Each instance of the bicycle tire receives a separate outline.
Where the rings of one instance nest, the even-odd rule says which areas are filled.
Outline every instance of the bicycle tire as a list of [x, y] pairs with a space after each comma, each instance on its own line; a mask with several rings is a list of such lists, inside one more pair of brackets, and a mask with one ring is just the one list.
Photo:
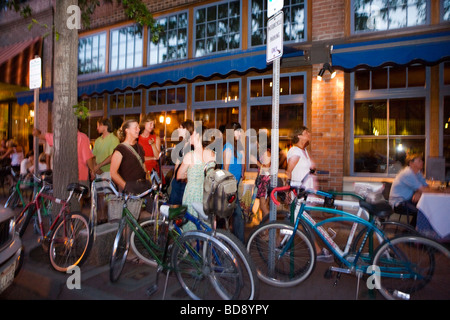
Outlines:
[[[302, 230], [295, 230], [295, 234], [291, 248], [286, 248], [288, 244], [288, 240], [294, 231], [294, 226], [287, 223], [274, 221], [264, 225], [259, 226], [250, 236], [247, 245], [247, 250], [257, 269], [259, 279], [268, 284], [278, 287], [289, 287], [294, 286], [307, 279], [314, 269], [316, 256], [315, 248], [310, 239]], [[273, 269], [269, 267], [270, 247], [269, 249], [272, 230], [274, 233], [275, 247], [273, 250], [274, 254]], [[285, 248], [287, 251], [283, 256], [279, 256]]]
[[450, 297], [450, 252], [445, 247], [433, 240], [420, 236], [400, 236], [382, 244], [376, 251], [373, 261], [373, 265], [378, 267], [381, 274], [379, 278], [379, 291], [385, 298], [390, 300], [397, 299], [416, 300], [414, 299], [438, 300], [448, 300]]
[[20, 199], [19, 195], [16, 189], [14, 188], [12, 192], [9, 196], [6, 202], [5, 203], [4, 208], [9, 208], [14, 209], [17, 207], [19, 199]]
[[220, 240], [210, 235], [203, 231], [188, 231], [181, 236], [175, 239], [171, 257], [171, 264], [182, 287], [191, 298], [195, 300], [216, 300], [220, 299], [227, 300], [232, 300], [238, 298], [240, 291], [240, 279], [242, 279], [241, 270], [237, 264], [235, 256], [232, 253]]
[[119, 278], [123, 269], [127, 256], [129, 249], [129, 242], [127, 236], [127, 228], [126, 217], [123, 217], [120, 221], [118, 229], [113, 245], [111, 257], [110, 262], [110, 282], [116, 282]]
[[67, 272], [68, 269], [74, 266], [81, 266], [88, 257], [92, 244], [92, 234], [91, 234], [88, 220], [79, 212], [70, 212], [72, 213], [65, 214], [51, 234], [49, 248], [49, 255], [50, 261], [54, 269], [61, 272]]
[[[154, 252], [161, 258], [163, 254], [166, 241], [166, 236], [167, 228], [156, 228], [159, 230], [155, 230], [155, 219], [147, 220], [140, 223], [143, 232], [151, 239], [153, 243], [152, 248]], [[157, 267], [158, 263], [149, 252], [142, 242], [142, 241], [136, 234], [137, 230], [133, 230], [130, 237], [130, 244], [133, 251], [143, 262], [151, 266]], [[167, 223], [161, 220], [157, 220], [160, 226]], [[163, 233], [159, 232], [162, 231]]]
[[[379, 229], [381, 229], [388, 239], [392, 239], [401, 235], [420, 235], [414, 228], [409, 225], [394, 221], [386, 221], [381, 223]], [[357, 253], [360, 249], [361, 243], [366, 235], [367, 227], [363, 227], [358, 233], [355, 237], [350, 249], [350, 253]], [[373, 257], [370, 257], [368, 252], [368, 242], [367, 240], [365, 246], [361, 252], [362, 258], [369, 262], [371, 261]], [[380, 242], [380, 239], [374, 231], [374, 243], [373, 248], [376, 249], [384, 242], [383, 238]]]
[[23, 236], [30, 222], [32, 217], [33, 217], [36, 210], [36, 206], [32, 203], [28, 208], [24, 209], [18, 216], [16, 219], [16, 230], [17, 230], [20, 237], [24, 237]]
[[239, 239], [234, 235], [230, 232], [225, 230], [216, 230], [214, 236], [221, 240], [232, 252], [236, 258], [242, 274], [240, 293], [234, 300], [254, 300], [258, 299], [259, 295], [260, 286], [259, 281], [257, 274], [256, 267], [251, 258], [245, 247]]

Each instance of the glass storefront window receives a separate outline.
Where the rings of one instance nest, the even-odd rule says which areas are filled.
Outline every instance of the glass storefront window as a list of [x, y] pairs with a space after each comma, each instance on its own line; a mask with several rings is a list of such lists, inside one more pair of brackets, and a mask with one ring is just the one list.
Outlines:
[[194, 56], [199, 57], [218, 52], [222, 52], [241, 48], [241, 40], [240, 1], [227, 1], [216, 5], [216, 4], [196, 9], [194, 15], [195, 29], [194, 33], [195, 39]]
[[352, 3], [353, 27], [353, 31], [357, 33], [361, 32], [390, 30], [414, 26], [424, 25], [428, 23], [428, 12], [429, 1], [417, 0], [405, 0], [401, 1], [381, 0], [353, 0]]
[[163, 18], [157, 19], [157, 24], [162, 28], [162, 32], [159, 33], [159, 39], [157, 43], [152, 42], [152, 35], [150, 31], [148, 40], [149, 46], [149, 63], [150, 65], [187, 58], [188, 46], [187, 36], [188, 34], [188, 12], [180, 12]]
[[416, 98], [414, 99], [392, 99], [388, 100], [356, 101], [354, 107], [354, 165], [353, 169], [355, 173], [383, 173], [392, 174], [397, 173], [399, 168], [405, 164], [404, 159], [407, 153], [412, 152], [416, 152], [425, 154], [425, 98]]

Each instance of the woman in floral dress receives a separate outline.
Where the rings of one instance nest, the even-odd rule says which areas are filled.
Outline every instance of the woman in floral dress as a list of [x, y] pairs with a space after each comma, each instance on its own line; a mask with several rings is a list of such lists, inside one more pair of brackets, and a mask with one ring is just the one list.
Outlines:
[[[211, 150], [203, 147], [202, 138], [202, 132], [204, 128], [200, 126], [196, 126], [191, 137], [191, 143], [194, 147], [194, 150], [185, 155], [178, 171], [177, 176], [178, 179], [187, 179], [187, 182], [183, 197], [182, 204], [188, 206], [188, 211], [191, 215], [198, 216], [193, 208], [192, 204], [196, 202], [203, 203], [203, 193], [204, 175], [205, 169], [215, 166], [215, 153]], [[186, 231], [195, 229], [195, 225], [189, 221], [183, 228]]]

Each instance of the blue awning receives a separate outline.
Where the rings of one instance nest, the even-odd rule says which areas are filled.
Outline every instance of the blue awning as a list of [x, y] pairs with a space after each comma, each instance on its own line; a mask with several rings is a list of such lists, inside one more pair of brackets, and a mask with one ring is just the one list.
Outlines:
[[[148, 88], [154, 84], [162, 85], [169, 83], [176, 83], [182, 81], [192, 81], [198, 79], [208, 79], [216, 75], [225, 77], [233, 73], [242, 74], [254, 70], [261, 72], [268, 68], [266, 61], [266, 53], [265, 48], [254, 49], [242, 52], [230, 53], [171, 63], [149, 67], [143, 70], [135, 70], [103, 75], [90, 75], [78, 81], [78, 96], [91, 95], [138, 89], [141, 88]], [[33, 100], [33, 93], [31, 91], [16, 94], [19, 104], [31, 103]], [[49, 89], [42, 90], [47, 94], [45, 98], [53, 100], [53, 91]], [[304, 51], [299, 51], [294, 55], [302, 55]], [[39, 99], [43, 101], [43, 95]]]
[[428, 65], [434, 65], [446, 60], [450, 60], [450, 31], [436, 33], [395, 38], [353, 43], [334, 45], [332, 51], [332, 63], [333, 67], [341, 68], [348, 72], [354, 71], [356, 69], [362, 67], [374, 68], [389, 65], [406, 65], [418, 62]]

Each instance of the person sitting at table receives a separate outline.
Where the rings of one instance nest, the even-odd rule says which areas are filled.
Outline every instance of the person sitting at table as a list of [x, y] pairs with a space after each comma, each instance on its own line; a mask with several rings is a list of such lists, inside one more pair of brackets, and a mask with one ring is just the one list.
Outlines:
[[407, 166], [401, 170], [394, 180], [390, 191], [389, 200], [390, 205], [393, 207], [394, 211], [400, 214], [406, 214], [409, 221], [409, 216], [413, 217], [410, 224], [415, 227], [416, 223], [418, 209], [416, 207], [417, 204], [423, 191], [428, 185], [422, 173], [423, 165], [422, 154], [411, 154], [406, 157]]

